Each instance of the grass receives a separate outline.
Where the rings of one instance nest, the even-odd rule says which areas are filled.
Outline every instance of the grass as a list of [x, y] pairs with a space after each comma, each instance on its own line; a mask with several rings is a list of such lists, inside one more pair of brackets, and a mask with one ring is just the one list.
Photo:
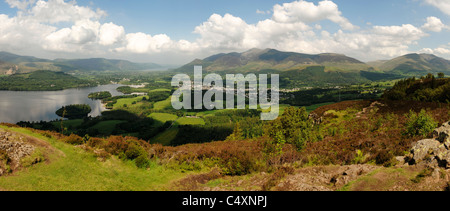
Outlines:
[[159, 134], [151, 140], [151, 143], [154, 144], [158, 143], [163, 145], [166, 146], [170, 145], [172, 140], [174, 140], [176, 137], [179, 131], [179, 129], [175, 127], [173, 127]]
[[168, 121], [174, 121], [178, 119], [178, 116], [172, 114], [164, 113], [152, 113], [149, 117], [157, 121], [164, 123]]
[[205, 123], [203, 119], [199, 118], [192, 118], [185, 117], [178, 119], [176, 122], [180, 125], [205, 125]]
[[154, 105], [154, 109], [157, 110], [161, 110], [165, 109], [169, 107], [171, 107], [171, 97], [166, 100], [157, 102]]
[[[83, 123], [83, 120], [81, 119], [77, 119], [73, 120], [67, 120], [63, 121], [63, 126], [66, 128], [75, 128], [79, 126]], [[55, 127], [60, 128], [61, 126], [61, 122], [59, 121], [54, 121], [56, 122], [52, 122], [52, 123]]]
[[103, 121], [90, 128], [95, 129], [97, 129], [101, 134], [110, 135], [114, 130], [117, 124], [120, 124], [125, 122], [127, 121], [115, 120], [112, 120], [108, 121]]
[[126, 106], [124, 105], [131, 106], [132, 106], [133, 102], [137, 102], [142, 101], [142, 99], [146, 96], [137, 96], [139, 97], [131, 98], [126, 98], [118, 99], [116, 104], [114, 104], [114, 108], [122, 108]]
[[83, 150], [58, 141], [52, 138], [47, 138], [23, 128], [8, 128], [10, 130], [32, 136], [48, 142], [55, 148], [63, 153], [63, 156], [52, 155], [50, 164], [41, 163], [20, 172], [16, 173], [12, 176], [0, 177], [0, 189], [14, 191], [139, 191], [166, 190], [164, 187], [172, 181], [186, 176], [187, 174], [160, 166], [153, 162], [148, 170], [137, 168], [132, 161], [125, 162], [113, 157], [105, 162], [99, 162], [94, 155]]
[[152, 90], [147, 91], [149, 92], [171, 92], [171, 90], [169, 89], [154, 89]]

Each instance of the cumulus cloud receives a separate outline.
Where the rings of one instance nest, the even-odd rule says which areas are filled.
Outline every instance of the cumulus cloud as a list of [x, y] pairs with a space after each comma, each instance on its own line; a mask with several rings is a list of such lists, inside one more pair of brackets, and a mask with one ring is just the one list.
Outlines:
[[122, 52], [126, 51], [134, 53], [151, 53], [160, 52], [167, 48], [172, 44], [172, 40], [168, 36], [164, 34], [152, 36], [144, 33], [135, 33], [127, 34], [126, 37], [126, 46], [123, 48], [118, 48], [117, 50]]
[[447, 28], [442, 22], [439, 18], [433, 17], [428, 17], [427, 20], [427, 22], [421, 27], [425, 30], [435, 32], [440, 32], [445, 28]]
[[67, 2], [63, 0], [50, 0], [46, 1], [42, 0], [38, 0], [29, 12], [29, 15], [36, 20], [43, 22], [53, 23], [66, 22], [75, 22], [81, 20], [89, 19], [93, 19], [97, 20], [102, 17], [106, 15], [106, 12], [100, 9], [94, 10], [88, 7], [77, 6], [75, 1]]
[[443, 12], [444, 13], [448, 15], [450, 15], [450, 0], [425, 0], [425, 2], [437, 8]]
[[26, 10], [30, 4], [31, 5], [35, 3], [34, 2], [37, 0], [6, 0], [6, 4], [7, 3], [9, 4], [11, 8], [17, 8], [21, 10]]
[[359, 28], [351, 24], [349, 20], [342, 16], [341, 10], [339, 12], [338, 6], [333, 2], [327, 0], [319, 2], [317, 6], [313, 3], [302, 0], [300, 1], [295, 1], [291, 3], [285, 3], [282, 5], [275, 5], [274, 8], [273, 20], [277, 22], [286, 23], [290, 23], [301, 22], [308, 23], [315, 22], [323, 20], [329, 20], [340, 25], [343, 29], [348, 30], [353, 30]]
[[115, 44], [121, 42], [125, 37], [125, 30], [123, 26], [119, 26], [113, 23], [106, 23], [101, 26], [99, 34], [99, 44], [102, 45], [107, 46]]

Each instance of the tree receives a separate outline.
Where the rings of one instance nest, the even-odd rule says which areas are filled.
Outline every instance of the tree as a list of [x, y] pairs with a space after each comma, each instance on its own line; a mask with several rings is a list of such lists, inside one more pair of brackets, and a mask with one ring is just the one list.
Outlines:
[[242, 130], [240, 126], [240, 123], [239, 122], [235, 124], [234, 130], [232, 134], [228, 137], [227, 136], [227, 141], [231, 141], [242, 140], [243, 138], [243, 134]]
[[81, 105], [74, 105], [64, 106], [60, 109], [56, 111], [56, 114], [61, 117], [63, 118], [74, 119], [82, 119], [86, 117], [91, 112], [91, 108], [89, 105], [83, 104], [79, 104]]
[[440, 72], [439, 74], [438, 72], [438, 78], [443, 79], [441, 78], [445, 78], [445, 73]]
[[309, 116], [305, 108], [301, 108], [289, 107], [284, 112], [282, 116], [275, 120], [268, 123], [267, 127], [265, 129], [265, 134], [270, 137], [274, 139], [279, 148], [286, 143], [294, 145], [298, 150], [302, 150], [308, 142], [314, 142], [318, 140], [319, 134], [317, 128], [315, 128], [313, 122], [309, 118]]
[[422, 109], [418, 114], [413, 111], [410, 111], [410, 113], [406, 115], [407, 120], [404, 135], [410, 136], [411, 137], [420, 136], [425, 137], [431, 133], [438, 125], [438, 124], [426, 111]]

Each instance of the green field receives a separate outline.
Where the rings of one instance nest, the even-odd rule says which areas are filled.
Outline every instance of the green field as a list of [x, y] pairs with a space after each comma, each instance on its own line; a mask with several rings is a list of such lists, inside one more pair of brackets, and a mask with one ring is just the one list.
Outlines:
[[205, 123], [203, 119], [199, 118], [194, 118], [185, 117], [178, 119], [176, 122], [180, 125], [205, 125]]
[[[66, 128], [75, 128], [79, 126], [83, 123], [83, 120], [81, 119], [77, 119], [73, 120], [67, 120], [63, 121], [63, 126]], [[54, 121], [56, 122], [52, 122], [52, 123], [55, 127], [60, 128], [61, 126], [61, 122], [59, 121]]]
[[122, 108], [126, 106], [124, 105], [131, 106], [132, 106], [133, 102], [137, 102], [142, 101], [142, 99], [146, 96], [137, 96], [139, 97], [131, 98], [125, 98], [119, 99], [118, 98], [117, 103], [114, 104], [114, 108]]
[[108, 135], [112, 134], [117, 124], [120, 124], [125, 122], [127, 121], [115, 120], [112, 120], [108, 121], [103, 121], [90, 128], [95, 129], [97, 129], [101, 134]]
[[38, 138], [51, 144], [58, 151], [50, 155], [48, 162], [41, 163], [20, 172], [15, 173], [14, 176], [0, 177], [0, 189], [11, 191], [142, 191], [165, 190], [164, 186], [172, 181], [186, 176], [186, 173], [166, 168], [153, 162], [148, 170], [137, 168], [132, 161], [123, 161], [115, 157], [113, 157], [105, 162], [99, 162], [93, 154], [51, 138], [49, 138], [33, 133], [26, 129], [20, 128], [8, 128], [1, 126], [3, 128]]
[[161, 110], [165, 109], [169, 107], [171, 107], [171, 97], [163, 101], [156, 102], [154, 105], [154, 109], [157, 110]]
[[174, 121], [178, 119], [178, 116], [172, 114], [164, 113], [152, 113], [149, 117], [157, 121], [164, 123], [168, 121]]
[[176, 138], [177, 135], [179, 131], [179, 129], [175, 126], [159, 134], [151, 140], [151, 143], [154, 144], [158, 143], [163, 145], [166, 146], [170, 145], [171, 141]]
[[154, 89], [152, 90], [147, 91], [149, 92], [169, 92], [172, 90], [168, 89]]

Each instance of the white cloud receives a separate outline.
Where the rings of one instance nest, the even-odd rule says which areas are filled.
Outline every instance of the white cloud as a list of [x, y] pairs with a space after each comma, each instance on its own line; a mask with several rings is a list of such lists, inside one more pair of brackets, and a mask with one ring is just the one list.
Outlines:
[[224, 15], [223, 17], [217, 14], [213, 14], [208, 20], [195, 28], [194, 33], [200, 34], [201, 38], [198, 41], [200, 45], [205, 48], [215, 48], [232, 49], [239, 48], [244, 40], [246, 35], [246, 31], [249, 26], [245, 21], [238, 17], [233, 16], [229, 14]]
[[28, 11], [29, 15], [36, 20], [40, 22], [56, 23], [65, 22], [75, 22], [81, 20], [89, 19], [93, 19], [97, 20], [102, 17], [106, 15], [106, 12], [100, 9], [94, 10], [88, 7], [77, 6], [75, 1], [66, 2], [63, 0], [50, 0], [46, 1], [42, 0], [38, 0], [32, 8], [32, 9]]
[[34, 4], [36, 0], [6, 0], [6, 4], [7, 3], [9, 4], [11, 8], [17, 8], [21, 10], [25, 10], [29, 7], [27, 6]]
[[427, 20], [427, 22], [421, 27], [425, 30], [435, 32], [440, 32], [446, 27], [439, 18], [433, 17], [428, 17]]
[[326, 0], [319, 2], [317, 6], [313, 3], [302, 0], [298, 1], [295, 1], [291, 3], [285, 3], [282, 5], [275, 5], [274, 8], [273, 20], [277, 22], [284, 23], [290, 23], [301, 22], [308, 23], [317, 22], [323, 20], [329, 20], [340, 25], [343, 29], [348, 30], [353, 30], [359, 28], [351, 24], [349, 20], [342, 16], [341, 10], [340, 12], [337, 6], [334, 2]]
[[95, 22], [88, 20], [78, 21], [70, 28], [64, 28], [57, 31], [51, 33], [45, 37], [45, 42], [43, 46], [45, 49], [55, 51], [75, 51], [78, 49], [82, 49], [83, 45], [96, 41], [100, 26], [100, 22]]
[[101, 26], [99, 34], [99, 44], [102, 45], [107, 46], [115, 44], [121, 42], [125, 37], [125, 30], [123, 26], [119, 26], [113, 23], [106, 23]]
[[433, 6], [434, 6], [440, 10], [444, 13], [448, 15], [450, 15], [450, 0], [425, 0], [425, 2]]
[[119, 51], [126, 51], [134, 53], [151, 53], [160, 52], [165, 49], [169, 47], [172, 43], [171, 39], [166, 35], [164, 34], [157, 35], [153, 36], [143, 33], [131, 33], [126, 35], [126, 47], [116, 49]]

